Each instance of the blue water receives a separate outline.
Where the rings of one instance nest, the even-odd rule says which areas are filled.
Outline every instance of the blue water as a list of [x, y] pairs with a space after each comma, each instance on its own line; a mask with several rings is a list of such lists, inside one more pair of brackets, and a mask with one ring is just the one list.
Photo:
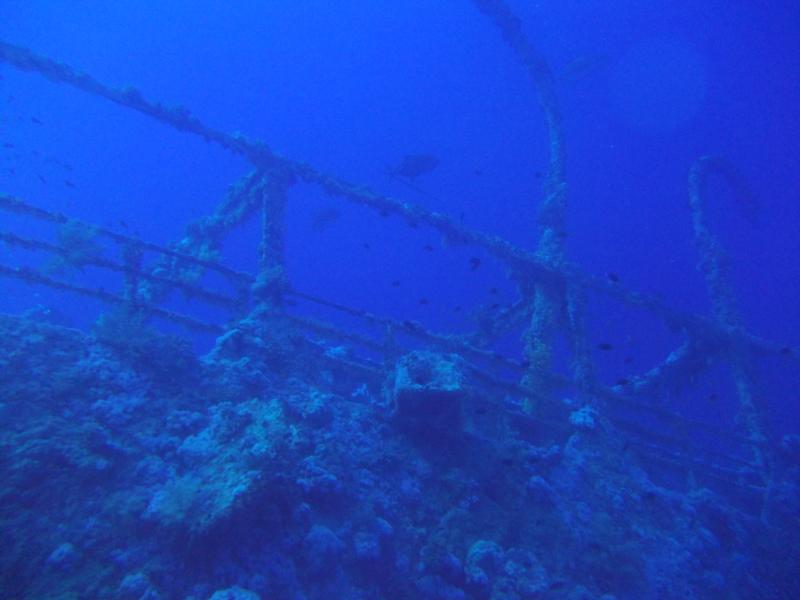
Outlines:
[[[547, 134], [534, 85], [496, 27], [468, 1], [325, 2], [309, 0], [235, 3], [201, 1], [91, 3], [5, 0], [0, 7], [0, 39], [78, 68], [113, 87], [135, 86], [148, 100], [187, 107], [208, 126], [264, 140], [273, 151], [388, 196], [452, 215], [466, 227], [501, 237], [533, 251], [538, 238], [537, 211], [547, 170]], [[710, 317], [710, 306], [692, 235], [687, 178], [692, 163], [702, 155], [720, 155], [736, 166], [754, 193], [750, 200], [738, 196], [721, 181], [713, 180], [708, 192], [709, 222], [729, 256], [736, 299], [748, 331], [788, 350], [758, 363], [763, 392], [758, 401], [775, 449], [783, 435], [800, 432], [797, 363], [786, 355], [800, 346], [800, 171], [800, 7], [791, 2], [510, 2], [526, 33], [553, 72], [564, 126], [568, 193], [566, 253], [585, 272], [658, 297], [674, 308]], [[232, 183], [252, 169], [243, 158], [103, 100], [0, 63], [0, 191], [52, 210], [165, 245], [182, 237], [187, 222], [213, 211]], [[472, 330], [471, 309], [509, 303], [518, 297], [501, 264], [472, 247], [445, 247], [433, 228], [411, 228], [397, 216], [386, 219], [303, 184], [291, 189], [286, 217], [286, 269], [293, 288], [400, 320], [415, 320], [441, 333]], [[610, 384], [660, 363], [681, 338], [648, 315], [592, 295], [586, 319], [600, 383]], [[71, 295], [3, 279], [0, 312], [18, 314], [36, 305], [58, 310], [62, 321], [88, 330], [104, 308]], [[671, 408], [731, 426], [738, 402], [728, 372], [721, 366], [683, 396], [661, 399]], [[258, 269], [259, 228], [251, 222], [226, 241], [221, 262], [247, 272]], [[440, 166], [407, 184], [388, 174], [405, 155], [436, 155]], [[8, 245], [0, 247], [0, 263], [14, 266], [39, 261]], [[519, 330], [493, 348], [515, 360], [523, 359]], [[171, 306], [204, 319], [220, 321], [219, 312], [177, 299]], [[213, 338], [162, 325], [164, 331], [181, 332], [201, 354], [213, 347]], [[0, 212], [0, 222], [21, 233], [37, 234], [36, 226]], [[93, 272], [75, 275], [81, 283], [113, 287], [120, 282]], [[320, 227], [314, 221], [333, 206], [338, 212]], [[569, 597], [555, 586], [544, 598]], [[469, 268], [474, 256], [481, 256], [481, 268]], [[733, 597], [704, 591], [696, 597]]]

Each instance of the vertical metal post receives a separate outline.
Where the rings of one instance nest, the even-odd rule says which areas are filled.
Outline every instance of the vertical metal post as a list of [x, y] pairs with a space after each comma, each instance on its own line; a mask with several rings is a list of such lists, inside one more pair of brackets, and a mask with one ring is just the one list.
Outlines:
[[127, 242], [122, 247], [123, 261], [126, 269], [125, 274], [125, 287], [124, 294], [128, 304], [128, 308], [132, 313], [140, 302], [140, 275], [142, 270], [143, 254], [142, 246], [138, 243], [132, 242]]
[[254, 188], [253, 193], [260, 194], [262, 211], [261, 232], [261, 243], [259, 249], [259, 273], [253, 288], [253, 295], [257, 302], [272, 310], [282, 310], [284, 292], [286, 285], [286, 277], [284, 259], [284, 220], [287, 197], [287, 190], [292, 181], [285, 174], [277, 171], [270, 171], [264, 175], [259, 185]]
[[[730, 280], [729, 260], [721, 245], [709, 228], [705, 208], [705, 195], [708, 176], [713, 173], [720, 175], [731, 183], [737, 192], [744, 193], [740, 178], [728, 163], [718, 158], [705, 156], [694, 162], [689, 175], [689, 200], [692, 213], [693, 232], [700, 256], [700, 269], [703, 273], [711, 302], [714, 316], [720, 325], [728, 329], [741, 329], [744, 323], [737, 306]], [[756, 465], [762, 470], [761, 475], [768, 482], [770, 477], [764, 425], [756, 407], [757, 388], [753, 366], [747, 349], [743, 344], [732, 340], [728, 349], [739, 405], [737, 421], [744, 429], [751, 444], [751, 450]]]
[[[536, 252], [538, 258], [549, 265], [560, 266], [565, 262], [564, 244], [566, 199], [565, 160], [562, 123], [556, 96], [554, 78], [548, 66], [523, 33], [521, 22], [504, 0], [474, 0], [479, 10], [492, 20], [501, 31], [504, 39], [525, 67], [539, 94], [539, 102], [544, 113], [549, 135], [549, 166], [544, 188], [545, 197], [538, 214], [539, 239]], [[525, 351], [529, 366], [523, 382], [537, 391], [539, 395], [547, 395], [550, 391], [553, 347], [557, 330], [565, 321], [574, 356], [573, 368], [575, 380], [581, 388], [588, 388], [593, 376], [593, 367], [586, 340], [583, 315], [584, 301], [581, 292], [553, 282], [539, 282], [533, 288], [533, 310], [530, 325], [525, 334]], [[527, 400], [525, 408], [529, 412], [535, 410], [531, 400]]]

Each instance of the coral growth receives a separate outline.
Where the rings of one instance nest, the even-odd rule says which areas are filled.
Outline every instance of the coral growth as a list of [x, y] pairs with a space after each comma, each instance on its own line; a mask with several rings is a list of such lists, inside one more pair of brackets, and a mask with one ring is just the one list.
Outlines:
[[[463, 427], [450, 440], [418, 424], [429, 417], [455, 427], [455, 412], [431, 410], [423, 403], [475, 397], [456, 357], [419, 353], [400, 359], [393, 377], [397, 408], [387, 409], [379, 379], [306, 379], [302, 360], [283, 364], [286, 375], [277, 379], [264, 362], [239, 363], [242, 359], [220, 351], [191, 363], [188, 386], [166, 380], [163, 369], [142, 369], [145, 351], [123, 352], [98, 338], [39, 322], [0, 317], [0, 402], [2, 459], [0, 584], [9, 598], [63, 597], [176, 599], [337, 598], [357, 600], [387, 598], [526, 600], [592, 598], [680, 599], [777, 597], [796, 588], [797, 556], [786, 550], [799, 547], [795, 504], [798, 475], [791, 440], [786, 442], [786, 478], [772, 496], [769, 525], [749, 516], [708, 489], [698, 488], [685, 495], [659, 487], [603, 428], [586, 429], [582, 416], [557, 446], [551, 443], [552, 434], [517, 427], [492, 440]], [[187, 359], [180, 347], [143, 336], [156, 361], [183, 366]], [[409, 430], [407, 415], [418, 423]]]

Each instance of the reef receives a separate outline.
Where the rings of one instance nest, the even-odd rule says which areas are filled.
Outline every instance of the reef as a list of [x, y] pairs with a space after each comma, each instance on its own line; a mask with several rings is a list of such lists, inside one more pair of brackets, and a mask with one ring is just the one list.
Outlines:
[[30, 318], [0, 317], [2, 486], [0, 578], [5, 597], [142, 599], [395, 598], [457, 599], [782, 598], [796, 585], [800, 471], [794, 439], [785, 440], [786, 475], [770, 496], [767, 521], [750, 516], [713, 491], [699, 486], [679, 492], [656, 484], [598, 414], [564, 407], [571, 429], [563, 437], [539, 426], [521, 427], [516, 419], [494, 419], [492, 439], [465, 417], [482, 412], [468, 374], [460, 369], [457, 357], [427, 352], [401, 356], [387, 380], [365, 380], [340, 369], [309, 371], [306, 365], [320, 347], [295, 348], [279, 375], [253, 358], [252, 344], [271, 345], [252, 332], [238, 353], [226, 342], [204, 357], [197, 358], [178, 340], [153, 333], [132, 346], [98, 332], [87, 334]]

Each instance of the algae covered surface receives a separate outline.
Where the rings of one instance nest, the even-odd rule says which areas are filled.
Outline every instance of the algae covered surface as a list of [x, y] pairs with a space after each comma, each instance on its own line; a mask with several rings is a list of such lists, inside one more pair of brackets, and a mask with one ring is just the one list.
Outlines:
[[747, 515], [708, 489], [669, 490], [654, 483], [630, 453], [597, 421], [574, 417], [571, 431], [554, 433], [507, 422], [492, 425], [502, 436], [483, 438], [460, 415], [442, 411], [431, 425], [424, 401], [447, 402], [457, 396], [467, 412], [476, 401], [468, 380], [449, 357], [426, 353], [400, 360], [392, 406], [380, 381], [360, 381], [341, 369], [308, 370], [310, 359], [321, 360], [318, 348], [306, 347], [290, 359], [280, 377], [259, 365], [258, 354], [238, 356], [222, 346], [200, 359], [170, 338], [154, 335], [136, 353], [108, 345], [88, 334], [23, 318], [1, 318], [2, 443], [2, 587], [7, 598], [737, 598], [778, 597], [795, 584], [797, 480], [781, 482], [773, 494], [770, 525]]

